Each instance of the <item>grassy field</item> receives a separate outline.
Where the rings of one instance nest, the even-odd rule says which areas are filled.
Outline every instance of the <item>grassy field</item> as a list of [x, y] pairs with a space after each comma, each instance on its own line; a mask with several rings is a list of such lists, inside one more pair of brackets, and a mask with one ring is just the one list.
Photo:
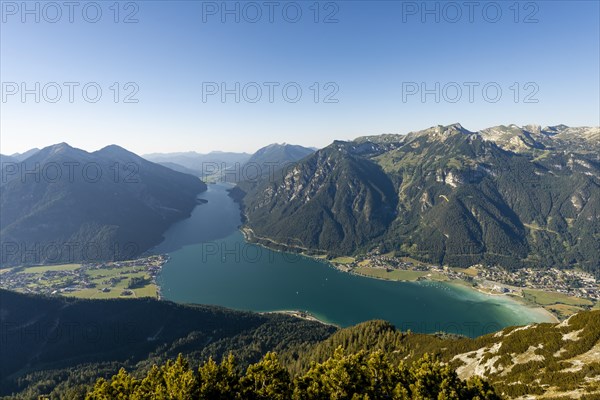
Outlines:
[[565, 319], [572, 315], [585, 310], [584, 308], [576, 306], [563, 304], [553, 304], [555, 305], [550, 305], [543, 307], [557, 316], [561, 319]]
[[126, 280], [111, 288], [110, 292], [103, 292], [97, 288], [89, 289], [85, 289], [68, 293], [64, 293], [65, 296], [89, 299], [101, 299], [124, 298], [157, 297], [158, 287], [152, 283], [140, 288], [130, 289], [133, 293], [132, 295], [124, 296], [121, 295], [122, 291], [126, 289], [127, 284]]
[[543, 306], [553, 305], [557, 304], [561, 304], [571, 306], [592, 306], [593, 302], [589, 300], [575, 297], [568, 296], [560, 293], [555, 293], [538, 290], [528, 289], [524, 289], [523, 292], [524, 298], [527, 300]]
[[24, 268], [23, 272], [29, 273], [42, 274], [46, 272], [57, 271], [73, 271], [78, 269], [82, 266], [79, 264], [64, 264], [60, 265], [38, 266], [32, 267], [28, 267]]
[[338, 257], [331, 260], [332, 263], [341, 264], [346, 264], [354, 262], [356, 260], [352, 257]]
[[444, 275], [436, 273], [432, 273], [425, 271], [397, 270], [386, 271], [386, 270], [381, 268], [359, 267], [353, 270], [353, 271], [359, 274], [372, 277], [383, 279], [398, 281], [415, 281], [421, 277], [427, 277], [438, 280], [446, 280]]
[[[124, 298], [157, 297], [158, 287], [154, 284], [151, 276], [143, 265], [121, 265], [111, 264], [100, 267], [91, 267], [78, 264], [65, 264], [63, 265], [55, 265], [14, 268], [10, 272], [22, 277], [20, 289], [34, 293], [53, 294], [80, 298], [97, 299]], [[128, 287], [132, 278], [145, 278], [146, 282], [143, 286], [130, 289]]]
[[561, 320], [574, 314], [585, 310], [587, 307], [594, 306], [593, 302], [589, 300], [565, 295], [560, 293], [553, 293], [540, 290], [526, 289], [523, 292], [524, 299], [532, 303], [543, 306], [547, 310], [558, 316]]
[[[125, 297], [157, 297], [157, 288], [155, 284], [151, 283], [148, 275], [138, 267], [133, 266], [131, 267], [119, 267], [111, 268], [91, 269], [86, 272], [90, 282], [96, 285], [96, 288], [85, 289], [64, 293], [67, 296], [82, 298], [99, 299], [103, 299]], [[130, 279], [135, 277], [143, 277], [147, 278], [149, 283], [142, 287], [133, 289], [127, 289]], [[123, 290], [129, 290], [134, 293], [130, 295], [122, 295]], [[105, 292], [101, 290], [106, 288], [111, 291]]]

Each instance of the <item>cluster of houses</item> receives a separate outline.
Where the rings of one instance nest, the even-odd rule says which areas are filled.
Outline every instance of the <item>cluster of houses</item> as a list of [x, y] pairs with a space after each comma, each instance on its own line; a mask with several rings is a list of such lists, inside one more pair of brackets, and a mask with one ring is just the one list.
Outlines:
[[[83, 264], [76, 268], [51, 269], [40, 272], [34, 272], [29, 269], [32, 267], [16, 267], [2, 272], [0, 276], [0, 288], [28, 293], [43, 294], [51, 294], [70, 293], [86, 289], [98, 288], [98, 290], [105, 293], [110, 292], [112, 288], [132, 272], [143, 272], [149, 275], [153, 281], [159, 273], [163, 265], [168, 259], [168, 255], [153, 255], [148, 257], [132, 260], [112, 262], [88, 263]], [[118, 273], [125, 276], [114, 276], [114, 273], [96, 273], [92, 276], [88, 273], [93, 270], [114, 270], [117, 269], [124, 269]]]
[[593, 275], [576, 269], [563, 269], [553, 268], [541, 270], [529, 268], [525, 268], [514, 271], [508, 271], [500, 267], [479, 265], [472, 266], [470, 275], [466, 273], [461, 269], [408, 261], [404, 258], [400, 258], [387, 254], [381, 254], [375, 251], [339, 267], [349, 271], [360, 266], [368, 266], [374, 268], [381, 268], [387, 271], [398, 270], [428, 271], [442, 273], [452, 280], [457, 279], [475, 283], [487, 289], [499, 293], [507, 293], [520, 292], [522, 288], [538, 289], [556, 292], [571, 296], [590, 299], [596, 301], [600, 301], [600, 285]]
[[525, 268], [514, 271], [507, 271], [498, 267], [486, 266], [477, 265], [478, 277], [485, 280], [499, 283], [498, 287], [502, 290], [511, 290], [504, 285], [523, 288], [522, 287], [534, 289], [546, 290], [560, 293], [571, 296], [586, 298], [597, 301], [600, 300], [600, 285], [592, 275], [582, 271], [573, 269], [561, 269], [553, 268], [542, 270], [538, 270], [529, 268]]

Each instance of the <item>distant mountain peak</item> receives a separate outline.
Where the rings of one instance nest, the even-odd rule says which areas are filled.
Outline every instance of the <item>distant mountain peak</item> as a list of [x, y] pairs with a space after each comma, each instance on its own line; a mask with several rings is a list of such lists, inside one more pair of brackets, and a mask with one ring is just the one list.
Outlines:
[[540, 125], [536, 124], [527, 124], [522, 127], [522, 129], [532, 133], [539, 134], [542, 132], [542, 128]]
[[459, 123], [457, 122], [446, 126], [447, 129], [453, 129], [460, 130], [464, 130], [463, 126]]
[[570, 128], [569, 126], [562, 124], [558, 124], [560, 125], [551, 126], [547, 126], [543, 128], [542, 129], [543, 132], [551, 135], [559, 133], [566, 130]]
[[15, 153], [9, 156], [19, 161], [22, 161], [40, 151], [40, 149], [38, 148], [34, 148], [32, 149], [31, 149], [22, 153]]
[[476, 132], [469, 131], [468, 129], [464, 128], [461, 124], [457, 122], [446, 126], [440, 126], [442, 130], [446, 133], [456, 133], [471, 134], [475, 134]]
[[244, 152], [238, 153], [226, 151], [214, 150], [215, 151], [211, 151], [208, 153], [199, 153], [191, 151], [192, 152], [180, 153], [183, 154], [191, 154], [203, 156], [204, 155], [249, 155], [248, 153]]
[[113, 149], [120, 150], [125, 150], [124, 148], [118, 145], [114, 144], [110, 144], [102, 148], [101, 150], [109, 150]]
[[298, 161], [314, 152], [313, 150], [299, 145], [273, 143], [259, 149], [252, 155], [248, 161], [249, 165], [251, 163], [259, 165], [278, 165], [282, 167], [287, 164]]
[[454, 123], [449, 125], [439, 125], [428, 128], [424, 130], [413, 132], [408, 133], [406, 136], [407, 139], [412, 139], [420, 137], [427, 137], [428, 139], [439, 140], [444, 140], [450, 137], [458, 134], [465, 135], [470, 135], [477, 134], [477, 132], [473, 132], [466, 129], [459, 123]]
[[57, 156], [63, 156], [68, 154], [72, 154], [76, 152], [84, 152], [83, 150], [77, 149], [71, 146], [67, 142], [62, 142], [52, 145], [48, 146], [34, 153], [33, 153], [32, 157], [35, 157], [39, 159], [43, 159], [48, 157]]
[[120, 146], [113, 144], [106, 146], [101, 149], [94, 152], [93, 154], [99, 155], [111, 158], [117, 158], [130, 161], [132, 160], [139, 161], [141, 158], [136, 154]]
[[110, 144], [112, 145], [108, 145], [97, 151], [97, 153], [110, 153], [115, 154], [120, 153], [133, 154], [135, 154], [122, 147], [115, 144]]
[[255, 154], [260, 154], [271, 151], [285, 151], [302, 150], [309, 154], [311, 149], [299, 145], [289, 144], [284, 142], [282, 143], [273, 143], [263, 147], [256, 151]]
[[561, 149], [566, 151], [585, 152], [583, 153], [597, 151], [600, 140], [600, 127], [570, 127], [563, 124], [542, 127], [537, 124], [528, 124], [521, 127], [515, 124], [501, 125], [484, 129], [480, 131], [483, 138], [496, 144], [506, 150], [517, 152], [530, 152], [536, 150], [540, 150]]
[[261, 150], [268, 149], [273, 149], [291, 147], [295, 147], [296, 145], [285, 143], [287, 142], [282, 142], [284, 143], [272, 143], [268, 145], [261, 148], [262, 149], [257, 150], [257, 152]]
[[67, 151], [73, 149], [75, 149], [67, 143], [66, 142], [62, 142], [57, 144], [49, 146], [48, 147], [53, 153]]

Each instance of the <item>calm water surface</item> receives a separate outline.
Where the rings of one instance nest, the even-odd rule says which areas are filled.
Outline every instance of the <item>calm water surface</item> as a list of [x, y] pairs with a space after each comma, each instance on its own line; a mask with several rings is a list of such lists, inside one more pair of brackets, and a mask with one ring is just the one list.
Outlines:
[[272, 251], [263, 247], [247, 243], [238, 228], [241, 223], [239, 207], [227, 196], [227, 184], [208, 185], [208, 190], [199, 196], [209, 202], [196, 207], [191, 217], [174, 225], [166, 232], [164, 241], [154, 249], [158, 253], [169, 253], [171, 258], [157, 279], [164, 298], [175, 302], [211, 304], [237, 309], [259, 311], [304, 310], [325, 321], [342, 326], [346, 326], [372, 319], [386, 319], [401, 329], [429, 333], [443, 330], [473, 336], [496, 331], [506, 326], [548, 321], [546, 316], [503, 296], [489, 296], [457, 285], [433, 282], [395, 282], [371, 279], [337, 271], [326, 263], [290, 253]]

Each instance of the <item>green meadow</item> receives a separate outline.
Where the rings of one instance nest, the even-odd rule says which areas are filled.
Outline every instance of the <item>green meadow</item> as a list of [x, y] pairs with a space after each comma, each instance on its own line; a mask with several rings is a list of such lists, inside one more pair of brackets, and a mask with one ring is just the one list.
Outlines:
[[415, 281], [420, 278], [426, 277], [430, 279], [439, 280], [447, 280], [443, 274], [425, 271], [401, 270], [392, 270], [388, 271], [382, 268], [364, 267], [359, 267], [353, 270], [355, 273], [366, 276], [382, 279], [398, 281]]
[[[22, 291], [51, 294], [59, 294], [65, 296], [90, 299], [134, 298], [147, 297], [158, 297], [158, 288], [144, 266], [138, 265], [117, 266], [116, 264], [110, 264], [100, 267], [83, 266], [79, 264], [64, 264], [43, 266], [21, 267], [15, 268], [6, 272], [16, 275], [23, 283]], [[132, 278], [144, 278], [136, 287], [130, 288]]]

